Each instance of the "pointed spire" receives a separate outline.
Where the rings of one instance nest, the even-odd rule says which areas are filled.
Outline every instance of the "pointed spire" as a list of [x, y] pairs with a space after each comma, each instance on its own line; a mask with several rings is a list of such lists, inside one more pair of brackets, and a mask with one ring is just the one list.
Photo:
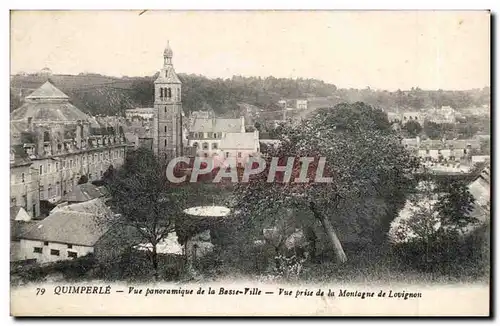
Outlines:
[[173, 54], [173, 52], [169, 44], [169, 42], [167, 39], [167, 44], [165, 49], [164, 52], [164, 57], [167, 58], [172, 58]]

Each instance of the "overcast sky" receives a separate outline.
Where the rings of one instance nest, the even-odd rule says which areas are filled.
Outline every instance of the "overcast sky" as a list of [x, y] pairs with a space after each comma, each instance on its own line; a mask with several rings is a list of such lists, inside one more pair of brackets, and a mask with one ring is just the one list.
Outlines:
[[408, 89], [415, 86], [425, 89], [462, 89], [481, 88], [490, 84], [490, 55], [489, 12], [351, 12], [347, 11], [333, 12], [317, 11], [255, 12], [183, 12], [149, 11], [141, 15], [136, 11], [64, 11], [24, 12], [15, 11], [11, 17], [11, 73], [36, 71], [48, 66], [54, 73], [69, 74], [91, 72], [115, 76], [142, 76], [151, 75], [161, 68], [163, 51], [168, 39], [174, 53], [173, 62], [178, 73], [193, 73], [213, 77], [230, 77], [234, 75], [317, 78], [343, 87], [389, 89]]

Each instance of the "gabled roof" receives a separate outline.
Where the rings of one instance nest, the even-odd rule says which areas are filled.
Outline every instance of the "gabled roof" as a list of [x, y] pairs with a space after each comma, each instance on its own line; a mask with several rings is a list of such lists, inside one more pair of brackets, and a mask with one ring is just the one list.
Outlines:
[[246, 133], [227, 133], [223, 139], [222, 137], [219, 147], [221, 150], [230, 149], [244, 149], [255, 150], [259, 143], [258, 138], [253, 131]]
[[230, 132], [237, 133], [241, 132], [243, 120], [239, 118], [238, 119], [220, 118], [200, 118], [196, 117], [188, 131], [193, 132]]
[[99, 239], [109, 230], [113, 222], [105, 217], [92, 214], [74, 211], [66, 211], [60, 210], [51, 214], [43, 220], [39, 222], [32, 228], [21, 236], [22, 239], [45, 241], [86, 246], [94, 246]]
[[33, 92], [28, 96], [27, 95], [26, 99], [69, 99], [69, 97], [56, 87], [48, 81], [41, 86]]
[[37, 221], [19, 221], [11, 220], [10, 227], [11, 241], [15, 241], [20, 239], [25, 234], [31, 230], [37, 223]]
[[63, 211], [69, 211], [86, 213], [100, 216], [104, 216], [110, 219], [113, 215], [111, 209], [105, 205], [104, 201], [100, 198], [96, 198], [85, 202], [76, 203], [72, 204], [61, 204], [55, 207], [52, 211], [52, 213]]
[[178, 84], [182, 84], [180, 80], [174, 70], [173, 66], [169, 65], [163, 68], [160, 72], [156, 80], [155, 79], [155, 83], [163, 83]]
[[105, 194], [101, 189], [90, 183], [86, 183], [84, 184], [80, 184], [73, 187], [73, 189], [62, 198], [63, 201], [72, 202], [84, 202], [104, 196]]
[[10, 208], [10, 218], [11, 220], [15, 220], [21, 208], [22, 207], [16, 206]]

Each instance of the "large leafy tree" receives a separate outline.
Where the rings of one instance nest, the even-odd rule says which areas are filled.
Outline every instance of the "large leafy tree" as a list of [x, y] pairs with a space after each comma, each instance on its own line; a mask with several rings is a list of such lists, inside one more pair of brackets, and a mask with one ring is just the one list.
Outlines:
[[[299, 176], [301, 163], [297, 163], [299, 157], [316, 157], [309, 170], [310, 182], [302, 183], [279, 183], [285, 177], [283, 173], [277, 173], [279, 181], [272, 183], [267, 182], [267, 173], [261, 173], [250, 179], [248, 183], [240, 183], [235, 192], [235, 205], [248, 222], [258, 226], [263, 225], [255, 221], [271, 218], [278, 219], [283, 215], [276, 213], [283, 208], [295, 207], [303, 211], [309, 211], [310, 220], [306, 227], [320, 225], [329, 244], [339, 261], [344, 262], [347, 258], [342, 246], [342, 241], [374, 242], [382, 239], [396, 213], [404, 203], [406, 193], [414, 187], [412, 173], [418, 165], [417, 161], [403, 148], [397, 135], [392, 131], [386, 115], [380, 110], [375, 109], [363, 103], [358, 102], [353, 104], [340, 104], [332, 109], [319, 110], [310, 118], [294, 124], [281, 127], [279, 137], [282, 145], [275, 147], [269, 147], [265, 155], [269, 164], [271, 157], [281, 158], [281, 165], [286, 165], [286, 157], [296, 157], [291, 180]], [[315, 168], [319, 163], [319, 156], [326, 159], [325, 174], [332, 177], [332, 183], [319, 183], [314, 181]]]
[[175, 219], [182, 213], [186, 199], [186, 188], [174, 186], [168, 182], [163, 164], [158, 161], [156, 156], [148, 149], [141, 148], [135, 151], [128, 153], [123, 166], [114, 173], [113, 177], [108, 180], [107, 187], [111, 196], [110, 202], [115, 212], [121, 214], [120, 222], [135, 228], [138, 238], [138, 243], [146, 244], [154, 271], [154, 276], [158, 279], [158, 261], [157, 244], [163, 240], [174, 228]]
[[410, 136], [415, 137], [422, 131], [422, 128], [419, 122], [414, 120], [410, 120], [404, 125], [404, 129], [408, 132]]
[[410, 196], [403, 213], [392, 231], [391, 238], [395, 242], [396, 248], [400, 248], [400, 253], [407, 257], [410, 263], [425, 269], [431, 269], [439, 264], [447, 262], [457, 258], [458, 253], [456, 249], [459, 245], [458, 240], [466, 234], [469, 227], [480, 222], [471, 214], [475, 201], [473, 196], [469, 191], [467, 184], [461, 180], [454, 180], [438, 181], [432, 180], [428, 174], [422, 180], [416, 188], [416, 193]]

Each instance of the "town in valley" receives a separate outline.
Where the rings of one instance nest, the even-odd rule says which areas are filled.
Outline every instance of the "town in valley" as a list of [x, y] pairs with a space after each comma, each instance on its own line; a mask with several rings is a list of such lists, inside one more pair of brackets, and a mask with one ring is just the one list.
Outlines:
[[[145, 283], [153, 281], [178, 282], [205, 282], [246, 279], [262, 282], [414, 282], [489, 282], [489, 267], [491, 139], [491, 101], [489, 84], [466, 90], [413, 88], [392, 90], [344, 88], [322, 80], [307, 78], [250, 77], [212, 78], [177, 71], [176, 60], [184, 55], [173, 42], [158, 36], [157, 73], [153, 75], [113, 77], [98, 73], [61, 74], [43, 66], [37, 71], [14, 71], [10, 77], [10, 261], [12, 286], [43, 282], [98, 281]], [[222, 178], [222, 182], [213, 182], [217, 173], [196, 174], [196, 182], [170, 184], [164, 169], [176, 157], [187, 157], [191, 162], [176, 170], [178, 176], [193, 176], [196, 158], [213, 161], [215, 170], [225, 169], [224, 161], [233, 160], [240, 174], [256, 157], [270, 164], [263, 173], [243, 182]], [[322, 167], [332, 182], [282, 182], [287, 158], [310, 157], [314, 169]], [[235, 290], [227, 286], [214, 288], [218, 295], [265, 295], [262, 289], [249, 287]], [[281, 287], [274, 295], [313, 296], [312, 290], [299, 293]], [[304, 178], [298, 158], [290, 164], [290, 176]], [[277, 175], [277, 182], [266, 182], [269, 174]]]

